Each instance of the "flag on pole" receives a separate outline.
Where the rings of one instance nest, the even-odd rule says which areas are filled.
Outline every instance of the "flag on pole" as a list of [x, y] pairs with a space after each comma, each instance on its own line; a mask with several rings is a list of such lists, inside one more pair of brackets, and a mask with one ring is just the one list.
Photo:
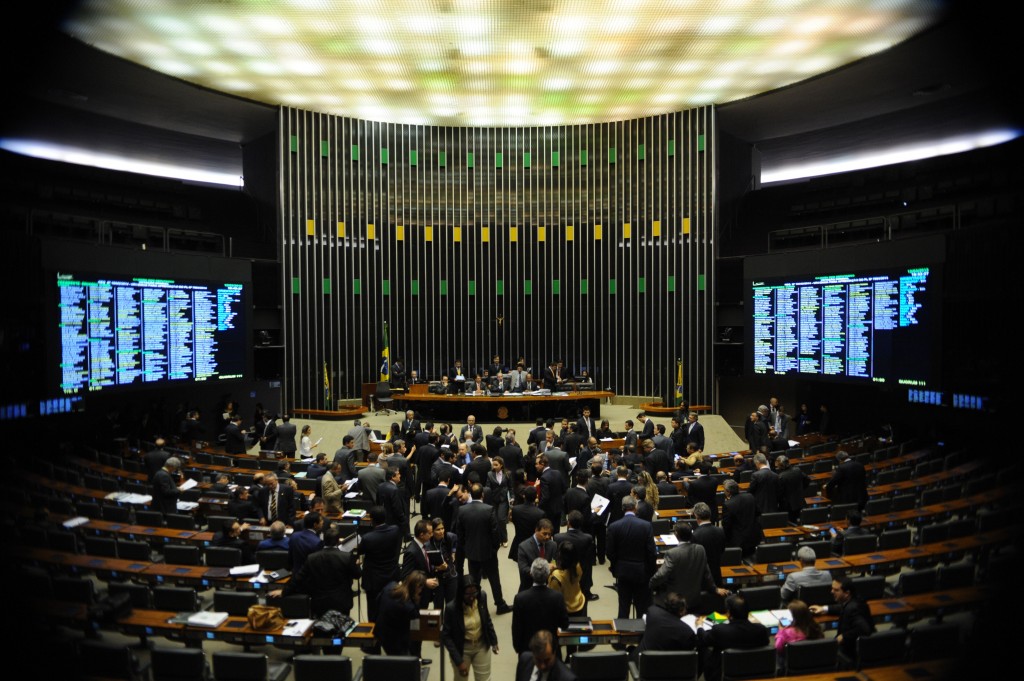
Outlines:
[[677, 360], [677, 375], [675, 391], [675, 398], [678, 403], [683, 399], [683, 374], [682, 361], [681, 358]]
[[331, 394], [329, 376], [326, 361], [323, 364], [324, 386], [325, 409], [331, 409]]
[[380, 376], [379, 381], [384, 382], [389, 382], [391, 370], [390, 363], [390, 353], [388, 327], [387, 322], [384, 323], [383, 340], [380, 370], [379, 372]]

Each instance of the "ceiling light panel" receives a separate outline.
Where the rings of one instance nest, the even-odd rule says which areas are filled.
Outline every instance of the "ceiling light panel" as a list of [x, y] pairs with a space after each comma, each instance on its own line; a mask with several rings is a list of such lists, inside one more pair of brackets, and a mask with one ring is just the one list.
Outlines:
[[[710, 104], [721, 104], [803, 80], [895, 45], [938, 21], [941, 0], [790, 0], [768, 3], [752, 0], [448, 0], [427, 3], [413, 0], [85, 0], [62, 26], [69, 35], [100, 49], [184, 80], [263, 102], [382, 121], [453, 125], [543, 125], [578, 124], [643, 117]], [[469, 104], [474, 95], [483, 95], [484, 104]], [[680, 89], [680, 77], [693, 84]]]

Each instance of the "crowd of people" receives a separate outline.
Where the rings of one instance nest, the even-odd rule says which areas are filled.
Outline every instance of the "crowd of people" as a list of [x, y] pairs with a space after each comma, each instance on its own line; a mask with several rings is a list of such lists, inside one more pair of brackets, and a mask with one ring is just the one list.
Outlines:
[[[797, 519], [809, 478], [782, 454], [769, 458], [777, 441], [762, 442], [751, 456], [737, 455], [731, 468], [704, 454], [705, 436], [697, 414], [683, 404], [665, 429], [642, 412], [613, 432], [608, 420], [597, 422], [585, 408], [577, 420], [539, 420], [521, 441], [515, 430], [497, 427], [487, 434], [471, 415], [459, 426], [422, 422], [412, 410], [391, 425], [377, 451], [371, 451], [369, 425], [357, 419], [332, 457], [319, 449], [309, 425], [297, 432], [289, 417], [265, 414], [255, 427], [243, 431], [236, 413], [226, 412], [225, 452], [254, 445], [313, 459], [305, 478], [318, 481], [312, 499], [298, 492], [286, 457], [275, 472], [257, 473], [250, 487], [232, 487], [226, 477], [216, 484], [233, 491], [229, 510], [239, 521], [217, 533], [213, 544], [243, 547], [246, 518], [270, 526], [270, 536], [257, 547], [289, 551], [294, 578], [276, 595], [309, 594], [315, 616], [334, 609], [349, 614], [354, 605], [353, 586], [358, 581], [385, 653], [423, 656], [420, 643], [409, 638], [409, 629], [422, 607], [444, 608], [442, 645], [462, 677], [472, 668], [477, 681], [489, 679], [490, 657], [500, 650], [491, 615], [512, 614], [512, 650], [536, 661], [545, 641], [559, 660], [563, 653], [552, 635], [572, 617], [587, 617], [588, 605], [600, 597], [594, 590], [594, 569], [607, 564], [617, 598], [617, 617], [646, 617], [646, 629], [637, 650], [696, 649], [707, 652], [705, 671], [715, 675], [719, 649], [768, 644], [763, 626], [748, 622], [745, 601], [725, 588], [720, 569], [725, 548], [738, 547], [748, 557], [763, 538], [759, 517], [782, 510]], [[784, 605], [792, 610], [792, 624], [781, 630], [776, 643], [819, 637], [812, 615], [821, 611], [794, 598], [801, 584], [834, 584], [842, 650], [872, 627], [849, 582], [815, 570], [813, 552], [798, 554], [804, 569], [789, 576], [782, 590]], [[675, 546], [664, 551], [658, 566], [653, 521], [662, 497], [682, 495], [697, 524], [679, 523], [674, 526]], [[836, 503], [866, 501], [866, 478], [862, 466], [842, 452], [827, 491]], [[352, 492], [369, 505], [370, 530], [361, 536], [354, 552], [337, 551], [344, 534], [333, 521]], [[148, 454], [157, 508], [172, 509], [178, 492], [174, 478], [183, 464], [175, 457], [160, 457], [160, 447]], [[752, 441], [788, 426], [784, 409], [773, 400], [752, 413], [747, 435]], [[678, 619], [687, 612], [701, 617], [713, 611], [728, 613], [729, 622], [694, 631]], [[502, 585], [499, 560], [515, 561], [519, 583]], [[624, 446], [605, 450], [600, 440], [621, 437]], [[726, 491], [720, 519], [716, 495], [720, 482]], [[545, 371], [545, 380], [560, 380], [556, 362]], [[855, 532], [860, 517], [853, 513], [849, 531]]]

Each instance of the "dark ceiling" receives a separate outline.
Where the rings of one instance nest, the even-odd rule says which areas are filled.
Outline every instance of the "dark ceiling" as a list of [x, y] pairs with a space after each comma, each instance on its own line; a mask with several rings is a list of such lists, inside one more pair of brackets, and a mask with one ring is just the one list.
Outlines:
[[[1021, 80], [1011, 67], [1018, 62], [1006, 23], [963, 10], [958, 2], [950, 7], [949, 18], [940, 25], [888, 51], [795, 85], [719, 107], [719, 130], [757, 147], [763, 169], [901, 143], [920, 141], [1001, 127], [1024, 128], [1020, 105]], [[6, 63], [14, 66], [8, 92], [15, 94], [0, 123], [0, 137], [30, 137], [149, 159], [187, 163], [219, 172], [241, 172], [242, 145], [275, 130], [276, 108], [201, 88], [116, 58], [73, 40], [55, 30], [55, 16], [41, 16], [24, 28], [37, 39], [5, 45]]]

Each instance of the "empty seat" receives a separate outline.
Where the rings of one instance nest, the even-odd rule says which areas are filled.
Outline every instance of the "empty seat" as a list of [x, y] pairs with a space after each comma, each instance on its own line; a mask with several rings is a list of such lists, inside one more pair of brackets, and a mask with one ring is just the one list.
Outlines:
[[64, 551], [71, 553], [77, 553], [79, 549], [77, 535], [72, 532], [68, 532], [56, 530], [53, 530], [46, 533], [47, 546], [53, 550]]
[[166, 544], [163, 548], [164, 561], [168, 564], [177, 565], [200, 565], [201, 561], [201, 552], [198, 546], [181, 544]]
[[639, 653], [634, 676], [637, 681], [696, 681], [699, 674], [698, 655], [695, 650], [687, 651], [656, 651], [652, 650]]
[[169, 513], [164, 516], [168, 528], [183, 530], [196, 530], [196, 522], [194, 517], [187, 514]]
[[257, 653], [216, 651], [212, 655], [213, 671], [215, 681], [284, 681], [291, 672], [290, 664], [282, 662], [270, 662], [267, 655]]
[[918, 543], [922, 545], [946, 541], [949, 537], [949, 528], [947, 524], [943, 523], [936, 523], [934, 524], [921, 526], [918, 530]]
[[292, 619], [305, 619], [311, 617], [311, 613], [310, 596], [303, 594], [293, 594], [288, 596], [284, 596], [268, 604], [274, 605], [281, 608], [282, 614], [285, 618]]
[[883, 531], [879, 536], [878, 541], [878, 549], [883, 550], [905, 548], [911, 546], [911, 530], [907, 528], [888, 530]]
[[627, 681], [629, 675], [628, 656], [625, 651], [592, 651], [574, 653], [571, 660], [571, 670], [580, 681]]
[[133, 680], [140, 677], [142, 669], [137, 657], [131, 648], [123, 644], [115, 644], [91, 640], [84, 640], [79, 644], [78, 657], [79, 669], [84, 676], [111, 679], [126, 679]]
[[742, 564], [742, 551], [741, 547], [727, 547], [722, 554], [720, 566], [737, 566]]
[[801, 510], [797, 523], [805, 525], [808, 524], [812, 525], [820, 523], [826, 523], [829, 519], [830, 511], [829, 507], [808, 507]]
[[778, 512], [774, 513], [765, 513], [760, 516], [761, 528], [766, 529], [787, 527], [789, 523], [789, 519], [788, 512]]
[[722, 681], [741, 681], [745, 679], [755, 679], [775, 676], [776, 664], [776, 652], [774, 646], [768, 646], [751, 649], [738, 649], [730, 648], [721, 652]]
[[263, 570], [273, 570], [288, 569], [290, 565], [290, 556], [287, 551], [279, 550], [263, 550], [255, 552], [255, 557], [256, 561]]
[[364, 655], [361, 673], [362, 681], [420, 681], [420, 666], [419, 658], [411, 656]]
[[835, 504], [830, 507], [829, 519], [833, 521], [846, 521], [849, 512], [858, 510], [858, 505], [855, 503], [846, 503], [844, 504]]
[[843, 542], [843, 555], [854, 555], [876, 551], [878, 537], [870, 533], [863, 535], [858, 535], [845, 538]]
[[921, 495], [920, 505], [923, 507], [929, 506], [940, 503], [944, 503], [945, 499], [943, 490], [938, 488], [933, 488], [924, 490]]
[[908, 481], [912, 478], [913, 470], [911, 466], [903, 466], [893, 470], [896, 482], [903, 482]]
[[235, 616], [247, 616], [250, 606], [258, 604], [258, 594], [254, 591], [230, 591], [218, 589], [214, 591], [213, 598], [213, 610], [219, 612], [226, 612], [230, 615]]
[[105, 504], [101, 506], [101, 518], [106, 521], [127, 523], [130, 522], [130, 508], [126, 506], [121, 506], [110, 504]]
[[108, 593], [112, 595], [122, 593], [124, 593], [128, 595], [133, 608], [142, 609], [149, 609], [151, 606], [151, 594], [148, 585], [127, 581], [123, 582], [111, 582], [108, 588]]
[[865, 506], [864, 511], [865, 516], [872, 516], [890, 513], [892, 508], [892, 499], [889, 497], [878, 497], [880, 498], [870, 499]]
[[893, 484], [896, 480], [896, 473], [891, 469], [879, 471], [875, 478], [875, 485], [878, 486]]
[[778, 609], [781, 601], [781, 586], [777, 585], [766, 585], [768, 586], [747, 587], [741, 588], [738, 593], [745, 601], [750, 611]]
[[157, 586], [152, 589], [153, 609], [180, 612], [188, 612], [200, 610], [198, 597], [195, 589], [189, 587]]
[[820, 540], [816, 541], [800, 542], [797, 546], [797, 550], [804, 547], [811, 548], [815, 553], [815, 558], [826, 558], [831, 556], [831, 542], [827, 540]]
[[675, 495], [666, 495], [659, 498], [658, 510], [668, 510], [681, 509], [686, 507], [687, 497], [677, 494]]
[[200, 648], [155, 648], [151, 651], [150, 660], [150, 668], [153, 681], [204, 681], [208, 678], [209, 672], [208, 665], [204, 651]]
[[958, 657], [960, 652], [960, 637], [959, 626], [954, 623], [942, 623], [938, 624], [926, 624], [909, 630], [907, 653], [907, 658], [909, 662], [925, 661], [940, 658]]
[[215, 533], [224, 529], [230, 528], [237, 519], [233, 516], [225, 515], [209, 515], [206, 519], [208, 531]]
[[867, 636], [859, 637], [856, 643], [856, 659], [855, 664], [857, 669], [898, 664], [906, 658], [906, 631], [898, 628], [885, 631], [877, 631]]
[[793, 550], [793, 546], [787, 542], [780, 542], [776, 543], [760, 544], [755, 547], [754, 563], [769, 563], [784, 562], [792, 560]]
[[963, 519], [953, 520], [946, 523], [948, 531], [948, 538], [953, 539], [970, 536], [975, 533], [978, 524], [974, 518], [961, 518]]
[[59, 576], [52, 578], [53, 599], [60, 601], [66, 601], [89, 604], [93, 603], [95, 599], [95, 588], [92, 580], [80, 577]]
[[85, 553], [91, 556], [117, 558], [117, 547], [115, 539], [109, 537], [87, 536], [84, 539], [84, 547]]
[[925, 569], [903, 572], [898, 579], [896, 591], [901, 595], [911, 595], [929, 592], [935, 590], [937, 579], [937, 572], [935, 568], [927, 568]]
[[117, 542], [117, 548], [118, 556], [123, 559], [142, 561], [151, 561], [153, 556], [151, 547], [147, 542], [131, 540], [121, 540]]
[[838, 645], [834, 638], [825, 638], [816, 640], [804, 640], [785, 644], [785, 664], [784, 669], [787, 676], [816, 673], [822, 673], [835, 670], [837, 665]]
[[962, 562], [946, 566], [939, 566], [937, 574], [936, 588], [942, 590], [972, 586], [975, 581], [975, 568], [973, 564]]
[[297, 655], [292, 659], [294, 681], [351, 681], [352, 675], [352, 664], [349, 657], [334, 655]]
[[917, 507], [917, 499], [915, 494], [904, 494], [902, 495], [897, 495], [892, 497], [892, 512], [897, 512], [911, 510]]
[[141, 525], [156, 527], [160, 527], [164, 526], [165, 522], [162, 512], [156, 511], [142, 510], [140, 509], [135, 511], [135, 523]]
[[884, 598], [886, 594], [886, 581], [884, 576], [877, 575], [873, 576], [856, 577], [852, 580], [858, 599], [862, 601], [866, 601]]
[[830, 582], [825, 584], [811, 585], [802, 585], [798, 587], [796, 598], [810, 605], [830, 605], [834, 603], [834, 598], [831, 591], [832, 586]]
[[241, 549], [232, 547], [217, 547], [211, 546], [205, 548], [205, 562], [208, 567], [233, 567], [241, 565], [242, 554]]

